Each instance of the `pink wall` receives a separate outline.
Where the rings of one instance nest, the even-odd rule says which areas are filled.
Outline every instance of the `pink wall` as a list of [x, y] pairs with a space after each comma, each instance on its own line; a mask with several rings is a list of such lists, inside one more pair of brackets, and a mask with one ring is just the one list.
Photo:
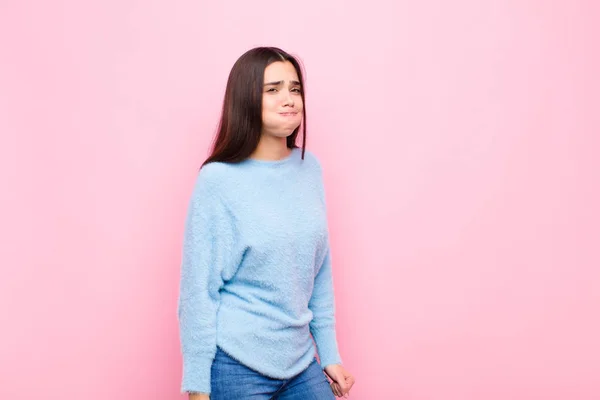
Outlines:
[[43, 1], [3, 0], [0, 4], [0, 183], [1, 250], [0, 311], [0, 399], [88, 399], [179, 399], [180, 362], [176, 312], [180, 250], [184, 214], [196, 170], [207, 151], [217, 120], [226, 77], [236, 57], [252, 46], [274, 44], [301, 55], [307, 68], [309, 148], [319, 155], [325, 167], [333, 245], [340, 345], [348, 369], [358, 376], [352, 399], [461, 400], [591, 400], [600, 398], [600, 111], [599, 3], [591, 1], [423, 1], [342, 1], [266, 2], [130, 1]]

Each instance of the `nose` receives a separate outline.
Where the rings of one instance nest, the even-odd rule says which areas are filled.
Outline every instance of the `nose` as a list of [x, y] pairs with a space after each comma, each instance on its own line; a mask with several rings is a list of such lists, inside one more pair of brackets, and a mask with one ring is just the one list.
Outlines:
[[289, 91], [284, 91], [284, 105], [293, 107], [294, 105], [294, 101], [290, 91], [288, 90]]

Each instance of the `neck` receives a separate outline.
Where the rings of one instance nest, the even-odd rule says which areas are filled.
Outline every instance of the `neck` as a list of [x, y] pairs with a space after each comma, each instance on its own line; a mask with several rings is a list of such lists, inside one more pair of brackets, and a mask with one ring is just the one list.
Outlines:
[[263, 134], [256, 149], [250, 156], [251, 158], [261, 160], [280, 160], [290, 155], [291, 151], [287, 146], [287, 141], [285, 137], [281, 138]]

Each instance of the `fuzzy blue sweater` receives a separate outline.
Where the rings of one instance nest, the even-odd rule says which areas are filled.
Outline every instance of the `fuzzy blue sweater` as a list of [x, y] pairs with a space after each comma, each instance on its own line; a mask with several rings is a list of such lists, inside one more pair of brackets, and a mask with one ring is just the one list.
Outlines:
[[325, 198], [321, 167], [315, 156], [307, 150], [303, 161], [300, 149], [294, 149], [286, 159], [274, 161], [248, 159], [234, 164], [216, 162], [205, 165], [198, 174], [189, 206], [185, 227], [178, 308], [181, 347], [183, 358], [182, 392], [192, 391], [210, 393], [211, 368], [217, 346], [246, 366], [272, 378], [288, 379], [303, 371], [311, 363], [317, 349], [322, 367], [341, 362], [335, 334], [334, 301]]

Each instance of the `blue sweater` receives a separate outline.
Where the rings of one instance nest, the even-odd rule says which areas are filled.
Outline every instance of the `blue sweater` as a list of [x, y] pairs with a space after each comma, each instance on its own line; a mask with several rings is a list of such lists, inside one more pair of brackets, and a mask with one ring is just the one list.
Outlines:
[[335, 331], [333, 286], [324, 190], [321, 167], [314, 155], [307, 150], [303, 161], [300, 149], [293, 149], [291, 155], [282, 160], [272, 161], [248, 159], [236, 164], [215, 162], [205, 165], [198, 174], [187, 214], [183, 247], [178, 312], [183, 365], [182, 392], [192, 391], [210, 393], [211, 368], [217, 346], [246, 366], [272, 378], [288, 379], [303, 371], [312, 361], [317, 350], [323, 368], [330, 364], [341, 363]]

